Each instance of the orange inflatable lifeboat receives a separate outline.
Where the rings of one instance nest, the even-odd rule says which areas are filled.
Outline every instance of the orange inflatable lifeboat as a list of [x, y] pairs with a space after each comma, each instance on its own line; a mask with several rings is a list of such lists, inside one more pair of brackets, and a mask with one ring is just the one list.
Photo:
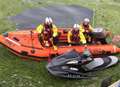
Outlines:
[[[6, 47], [13, 53], [23, 58], [25, 58], [37, 60], [47, 60], [48, 58], [53, 56], [62, 54], [71, 49], [75, 49], [77, 52], [81, 53], [83, 52], [85, 47], [83, 45], [73, 46], [64, 45], [58, 46], [58, 48], [59, 49], [55, 50], [51, 47], [47, 48], [42, 46], [38, 36], [39, 34], [34, 30], [20, 30], [22, 31], [18, 31], [10, 32], [0, 35], [0, 43]], [[115, 47], [117, 46], [107, 44], [105, 45], [91, 45], [87, 46], [89, 50], [90, 50], [93, 55], [106, 54], [118, 53], [120, 52], [120, 48]], [[67, 40], [67, 31], [64, 29], [59, 29], [59, 33], [60, 33], [59, 37], [59, 41], [62, 42], [66, 42]]]

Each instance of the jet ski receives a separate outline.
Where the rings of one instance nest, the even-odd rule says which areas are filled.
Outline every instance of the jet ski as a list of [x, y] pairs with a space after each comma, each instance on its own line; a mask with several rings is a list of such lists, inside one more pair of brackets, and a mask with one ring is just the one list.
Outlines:
[[[0, 35], [0, 44], [4, 45], [7, 48], [13, 53], [22, 58], [30, 59], [38, 61], [43, 60], [48, 60], [48, 58], [53, 58], [51, 57], [57, 56], [63, 54], [68, 51], [72, 49], [75, 49], [77, 52], [82, 53], [85, 47], [83, 46], [85, 45], [68, 46], [70, 45], [64, 43], [67, 43], [67, 33], [70, 28], [59, 28], [59, 35], [58, 40], [59, 38], [59, 43], [63, 43], [65, 44], [58, 45], [58, 49], [56, 50], [53, 49], [53, 47], [46, 47], [42, 45], [42, 41], [40, 40], [39, 39], [39, 33], [34, 30], [36, 29], [33, 29], [17, 31], [6, 32], [6, 33]], [[120, 53], [120, 48], [116, 47], [115, 45], [107, 44], [88, 44], [87, 48], [91, 51], [92, 55], [111, 54], [116, 53]], [[98, 36], [103, 34], [102, 31], [95, 31], [94, 34], [94, 36]], [[99, 39], [103, 39], [101, 38], [103, 37], [99, 38]]]
[[119, 80], [115, 82], [109, 86], [107, 87], [120, 87], [120, 80]]
[[100, 57], [96, 58], [88, 57], [87, 58], [83, 57], [83, 53], [82, 55], [76, 51], [74, 50], [70, 50], [72, 51], [69, 51], [63, 54], [52, 59], [51, 62], [50, 61], [46, 67], [49, 73], [57, 77], [78, 79], [82, 79], [87, 78], [95, 76], [91, 74], [91, 72], [100, 70], [105, 69], [116, 64], [117, 64], [118, 60], [119, 59], [115, 56], [110, 56]]

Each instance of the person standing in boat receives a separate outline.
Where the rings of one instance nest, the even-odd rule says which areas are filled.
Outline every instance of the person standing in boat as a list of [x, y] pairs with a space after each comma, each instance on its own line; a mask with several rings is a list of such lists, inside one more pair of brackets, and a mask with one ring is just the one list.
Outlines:
[[86, 44], [86, 40], [84, 35], [83, 32], [82, 32], [79, 30], [80, 28], [79, 24], [74, 24], [73, 28], [69, 31], [68, 30], [67, 39], [70, 46], [73, 44], [74, 45], [82, 44]]
[[42, 38], [43, 45], [46, 47], [48, 47], [53, 46], [55, 50], [57, 50], [57, 46], [56, 45], [58, 41], [58, 31], [57, 27], [53, 24], [53, 21], [51, 17], [46, 17], [44, 23], [39, 25], [36, 30], [39, 34], [39, 38], [41, 39]]
[[87, 18], [85, 18], [80, 26], [80, 31], [83, 32], [87, 41], [87, 43], [91, 43], [92, 41], [92, 35], [93, 29], [91, 25], [90, 24], [90, 20]]

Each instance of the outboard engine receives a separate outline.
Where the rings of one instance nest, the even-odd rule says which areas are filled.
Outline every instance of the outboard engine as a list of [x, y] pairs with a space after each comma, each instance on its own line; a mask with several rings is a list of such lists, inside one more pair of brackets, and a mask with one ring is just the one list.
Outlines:
[[118, 62], [118, 58], [114, 56], [110, 56], [102, 58], [82, 58], [82, 55], [77, 52], [78, 51], [72, 50], [71, 51], [64, 53], [64, 54], [54, 58], [52, 60], [49, 64], [48, 62], [47, 69], [49, 72], [51, 74], [58, 77], [69, 78], [70, 78], [82, 79], [87, 78], [95, 76], [90, 73], [93, 71], [104, 69], [109, 67], [117, 63]]
[[106, 34], [106, 30], [100, 27], [96, 28], [94, 28], [93, 32], [93, 36], [95, 43], [100, 42], [102, 44], [107, 44], [106, 37], [107, 37]]

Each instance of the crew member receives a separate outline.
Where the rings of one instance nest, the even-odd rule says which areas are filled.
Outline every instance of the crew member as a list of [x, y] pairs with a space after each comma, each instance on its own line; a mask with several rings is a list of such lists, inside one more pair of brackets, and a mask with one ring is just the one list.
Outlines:
[[81, 44], [86, 44], [86, 40], [84, 36], [83, 32], [80, 31], [80, 27], [79, 24], [74, 24], [73, 28], [69, 31], [67, 37], [69, 45], [74, 44], [78, 44], [83, 43]]
[[91, 43], [92, 41], [92, 35], [93, 29], [91, 25], [90, 24], [90, 20], [87, 18], [85, 18], [80, 26], [80, 31], [83, 32], [87, 41], [87, 43]]
[[[56, 45], [58, 41], [58, 31], [57, 27], [53, 24], [53, 22], [52, 18], [48, 17], [46, 17], [44, 23], [39, 25], [36, 30], [39, 34], [40, 38], [42, 38], [42, 39], [44, 43], [47, 39], [48, 41], [46, 42], [48, 42], [47, 46], [52, 46], [51, 45], [51, 42], [55, 50], [57, 50], [57, 46]], [[46, 46], [46, 44], [43, 45]], [[48, 44], [49, 44], [50, 45], [48, 45]]]

